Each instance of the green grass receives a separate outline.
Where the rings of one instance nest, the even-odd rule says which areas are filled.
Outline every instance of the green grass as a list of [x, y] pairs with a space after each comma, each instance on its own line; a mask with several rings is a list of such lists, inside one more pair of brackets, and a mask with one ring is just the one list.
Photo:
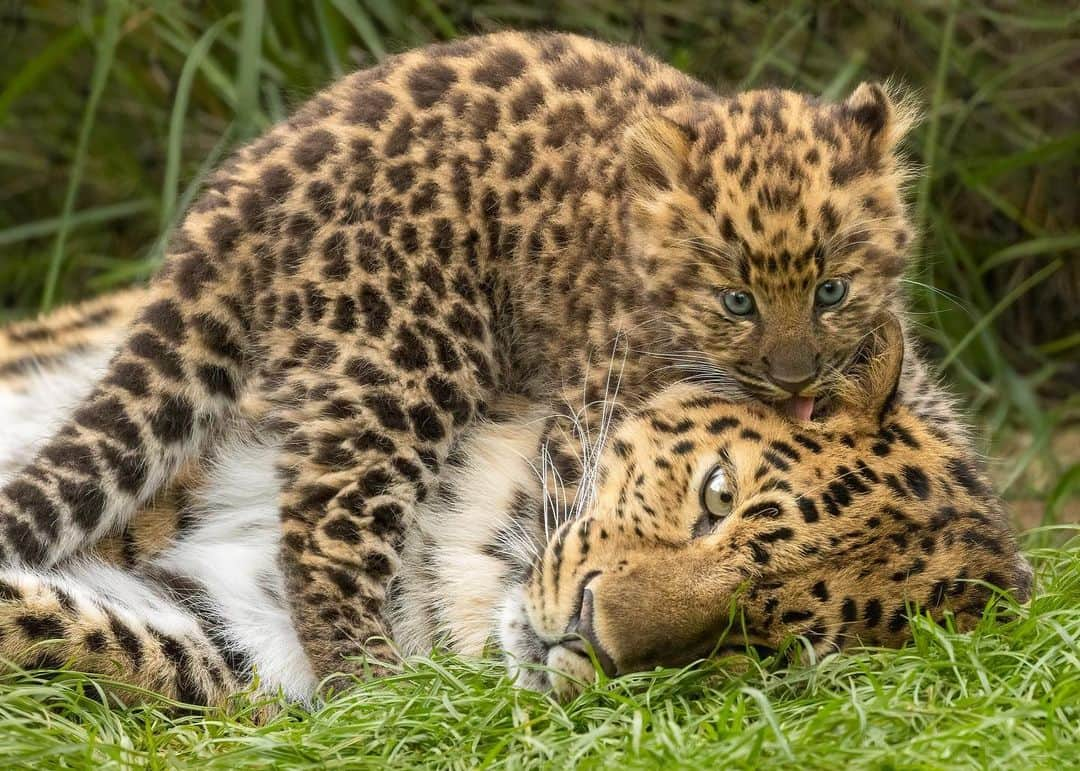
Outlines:
[[562, 707], [542, 695], [510, 688], [496, 661], [473, 662], [445, 657], [409, 661], [403, 674], [360, 686], [310, 714], [289, 710], [260, 725], [243, 709], [168, 717], [167, 706], [115, 709], [102, 702], [95, 683], [79, 675], [8, 674], [0, 682], [0, 754], [6, 768], [195, 768], [199, 769], [368, 767], [539, 768], [875, 768], [879, 769], [1060, 768], [1080, 754], [1080, 539], [1063, 548], [1034, 551], [1041, 589], [1028, 607], [1014, 608], [1015, 617], [1002, 623], [986, 619], [974, 633], [957, 635], [920, 618], [914, 624], [914, 643], [902, 650], [871, 650], [827, 658], [815, 665], [781, 669], [769, 662], [715, 663], [695, 669], [651, 673], [603, 682]]
[[[1048, 524], [1074, 509], [1080, 482], [1080, 236], [1078, 199], [1080, 12], [1056, 0], [1006, 4], [981, 0], [747, 3], [692, 0], [465, 3], [461, 0], [294, 0], [181, 3], [159, 0], [4, 4], [0, 45], [0, 321], [146, 279], [159, 264], [166, 232], [197, 194], [200, 180], [234, 145], [256, 135], [332, 78], [414, 44], [503, 27], [553, 27], [639, 44], [721, 90], [775, 84], [840, 98], [861, 79], [893, 77], [920, 96], [927, 116], [906, 145], [921, 170], [911, 191], [912, 210], [923, 231], [909, 276], [912, 304], [924, 339], [980, 424], [1000, 487], [1013, 498], [1037, 501]], [[896, 768], [1057, 766], [1080, 755], [1080, 590], [1080, 546], [1038, 552], [1043, 591], [1017, 620], [960, 637], [921, 625], [910, 649], [833, 658], [814, 668], [650, 675], [597, 687], [566, 708], [506, 687], [497, 664], [438, 659], [414, 663], [403, 677], [364, 686], [310, 716], [287, 714], [262, 727], [237, 715], [197, 714], [171, 720], [155, 709], [113, 710], [89, 698], [95, 687], [84, 678], [7, 675], [0, 685], [0, 759], [6, 767], [199, 766], [450, 765], [671, 767], [787, 766]]]

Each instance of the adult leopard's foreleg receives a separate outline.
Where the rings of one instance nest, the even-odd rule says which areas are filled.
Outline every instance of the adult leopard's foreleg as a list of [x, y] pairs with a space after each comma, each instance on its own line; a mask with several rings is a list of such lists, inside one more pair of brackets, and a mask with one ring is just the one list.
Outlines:
[[101, 379], [60, 429], [42, 447], [32, 462], [8, 481], [0, 491], [0, 563], [49, 566], [94, 542], [140, 507], [171, 478], [182, 462], [194, 455], [234, 403], [243, 378], [243, 332], [240, 322], [212, 300], [183, 310], [167, 279], [161, 283]]
[[[69, 669], [107, 678], [193, 705], [219, 705], [240, 691], [241, 684], [191, 612], [161, 594], [155, 585], [131, 573], [90, 559], [61, 571], [42, 573], [18, 569], [0, 570], [0, 659], [27, 668]], [[143, 698], [135, 690], [109, 689], [122, 700], [134, 702]]]

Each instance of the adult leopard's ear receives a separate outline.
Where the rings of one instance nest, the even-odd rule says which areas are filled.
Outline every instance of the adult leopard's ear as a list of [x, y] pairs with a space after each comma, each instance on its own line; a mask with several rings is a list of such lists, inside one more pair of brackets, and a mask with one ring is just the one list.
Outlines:
[[857, 86], [851, 94], [841, 105], [841, 114], [854, 125], [865, 138], [867, 148], [875, 157], [880, 157], [894, 150], [897, 144], [916, 122], [917, 114], [910, 100], [900, 94], [896, 87], [875, 82], [863, 82]]
[[688, 129], [665, 116], [657, 114], [643, 117], [628, 128], [624, 137], [623, 148], [627, 171], [627, 177], [631, 192], [639, 196], [647, 196], [675, 189], [686, 170], [693, 138]]
[[844, 410], [866, 424], [869, 430], [874, 430], [883, 423], [896, 401], [902, 372], [905, 348], [903, 330], [899, 320], [894, 314], [888, 313], [865, 339], [838, 390], [838, 399]]

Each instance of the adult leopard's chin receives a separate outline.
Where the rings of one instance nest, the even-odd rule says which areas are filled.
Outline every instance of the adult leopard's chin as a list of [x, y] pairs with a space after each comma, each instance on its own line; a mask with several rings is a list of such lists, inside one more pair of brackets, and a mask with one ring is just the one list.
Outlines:
[[526, 586], [519, 585], [509, 590], [500, 613], [497, 634], [497, 643], [504, 652], [508, 674], [518, 687], [536, 691], [549, 691], [553, 685], [546, 669], [549, 646], [539, 637], [528, 618], [526, 606]]
[[563, 641], [548, 643], [538, 634], [528, 616], [525, 586], [517, 586], [510, 591], [499, 616], [498, 643], [505, 652], [507, 672], [517, 687], [550, 694], [559, 701], [566, 702], [580, 694], [584, 687], [595, 680], [596, 671], [590, 657], [582, 650]]

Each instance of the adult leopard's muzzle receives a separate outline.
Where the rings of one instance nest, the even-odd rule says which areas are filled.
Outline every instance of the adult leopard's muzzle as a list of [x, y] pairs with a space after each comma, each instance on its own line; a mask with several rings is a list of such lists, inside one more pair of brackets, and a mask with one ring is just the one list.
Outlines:
[[560, 645], [585, 657], [591, 652], [608, 677], [661, 667], [682, 666], [711, 655], [732, 627], [731, 600], [738, 590], [740, 575], [717, 562], [714, 555], [691, 553], [696, 550], [679, 549], [667, 554], [650, 554], [646, 560], [625, 559], [605, 570], [594, 571], [582, 584], [577, 609], [571, 616]]

